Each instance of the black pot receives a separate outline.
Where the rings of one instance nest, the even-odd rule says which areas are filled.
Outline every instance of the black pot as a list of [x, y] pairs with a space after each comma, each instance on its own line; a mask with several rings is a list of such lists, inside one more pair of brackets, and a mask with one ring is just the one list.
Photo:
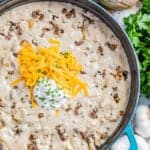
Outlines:
[[[131, 80], [130, 95], [129, 100], [124, 117], [117, 128], [104, 144], [99, 147], [97, 147], [97, 149], [103, 150], [108, 148], [117, 138], [123, 134], [127, 134], [129, 138], [130, 142], [131, 145], [130, 150], [136, 150], [137, 148], [134, 137], [132, 133], [132, 129], [128, 126], [135, 111], [137, 106], [140, 88], [140, 81], [139, 83], [140, 77], [138, 65], [138, 61], [133, 47], [131, 43], [126, 34], [108, 12], [93, 0], [49, 0], [51, 1], [66, 2], [71, 3], [87, 10], [94, 14], [106, 23], [112, 31], [113, 31], [120, 41], [123, 47], [127, 57], [131, 73]], [[1, 14], [5, 11], [22, 4], [29, 3], [35, 1], [40, 1], [38, 0], [0, 0], [0, 14]]]

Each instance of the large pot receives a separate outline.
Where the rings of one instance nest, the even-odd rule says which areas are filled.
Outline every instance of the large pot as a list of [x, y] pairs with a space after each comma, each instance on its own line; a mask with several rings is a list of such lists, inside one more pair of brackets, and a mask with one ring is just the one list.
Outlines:
[[[62, 2], [66, 2], [71, 3], [88, 10], [97, 16], [105, 22], [111, 29], [120, 40], [125, 51], [129, 64], [131, 72], [131, 80], [130, 95], [129, 100], [124, 117], [117, 128], [104, 144], [99, 147], [96, 148], [102, 150], [103, 150], [108, 148], [117, 138], [123, 134], [129, 135], [128, 136], [129, 140], [131, 144], [130, 149], [131, 150], [136, 150], [137, 146], [136, 142], [134, 138], [132, 129], [130, 125], [130, 122], [134, 113], [135, 112], [138, 101], [140, 85], [139, 82], [139, 71], [137, 58], [133, 47], [124, 31], [123, 31], [117, 23], [106, 10], [101, 7], [101, 6], [94, 1], [90, 0], [54, 0], [56, 1]], [[29, 3], [35, 1], [40, 1], [38, 0], [0, 0], [0, 14], [1, 14], [9, 9], [13, 9], [12, 8], [25, 3]], [[51, 0], [49, 1], [55, 1]]]

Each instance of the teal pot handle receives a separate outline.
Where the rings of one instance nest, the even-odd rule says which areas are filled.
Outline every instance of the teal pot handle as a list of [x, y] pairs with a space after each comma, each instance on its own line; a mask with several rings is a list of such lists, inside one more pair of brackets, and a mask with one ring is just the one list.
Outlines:
[[124, 134], [127, 135], [128, 138], [130, 143], [130, 149], [128, 150], [138, 150], [138, 146], [134, 135], [134, 133], [130, 122], [125, 129]]

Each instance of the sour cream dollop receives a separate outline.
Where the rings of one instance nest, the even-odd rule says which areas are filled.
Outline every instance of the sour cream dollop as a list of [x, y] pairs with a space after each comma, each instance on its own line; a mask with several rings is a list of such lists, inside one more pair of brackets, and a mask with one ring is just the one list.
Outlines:
[[63, 89], [58, 85], [57, 84], [55, 81], [50, 79], [46, 77], [44, 77], [38, 80], [36, 85], [33, 91], [34, 96], [36, 101], [37, 101], [38, 105], [39, 106], [48, 110], [56, 109], [61, 107], [66, 101], [68, 96], [67, 95]]

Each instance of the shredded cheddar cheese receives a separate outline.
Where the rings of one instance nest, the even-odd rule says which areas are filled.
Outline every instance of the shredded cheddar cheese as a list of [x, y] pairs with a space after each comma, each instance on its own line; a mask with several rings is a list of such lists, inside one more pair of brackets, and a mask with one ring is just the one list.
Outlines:
[[32, 29], [34, 25], [34, 20], [33, 19], [29, 19], [28, 21], [28, 25], [29, 29]]
[[55, 111], [55, 116], [58, 117], [59, 117], [60, 113], [60, 111], [61, 110], [57, 109]]
[[57, 84], [61, 85], [64, 90], [66, 90], [66, 92], [72, 96], [75, 96], [82, 91], [83, 91], [86, 96], [88, 95], [88, 91], [87, 84], [79, 79], [79, 75], [82, 70], [83, 72], [83, 66], [78, 63], [77, 59], [73, 54], [71, 51], [63, 52], [60, 51], [60, 41], [53, 39], [49, 39], [51, 46], [47, 48], [39, 46], [40, 47], [33, 48], [31, 44], [26, 41], [22, 43], [22, 47], [20, 51], [19, 52], [17, 59], [19, 64], [19, 69], [20, 77], [14, 81], [12, 83], [13, 86], [17, 84], [21, 81], [24, 81], [26, 86], [30, 87], [31, 102], [33, 107], [37, 106], [36, 105], [36, 101], [35, 101], [33, 96], [32, 91], [38, 80], [43, 77], [47, 77], [51, 79], [56, 81]]

